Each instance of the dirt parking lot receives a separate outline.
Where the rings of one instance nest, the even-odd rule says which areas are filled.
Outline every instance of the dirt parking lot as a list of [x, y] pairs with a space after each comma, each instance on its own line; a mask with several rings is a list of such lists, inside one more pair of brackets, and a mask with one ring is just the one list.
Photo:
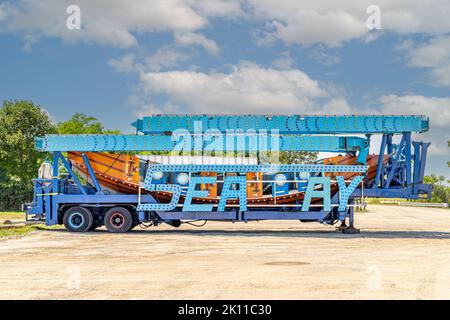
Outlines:
[[212, 222], [201, 228], [183, 225], [178, 230], [166, 225], [141, 231], [138, 227], [128, 234], [109, 234], [102, 230], [85, 234], [75, 234], [59, 230], [37, 231], [21, 238], [0, 240], [0, 299], [106, 299], [110, 298], [133, 299], [237, 299], [379, 299], [407, 299], [450, 298], [450, 210], [388, 206], [370, 206], [368, 212], [356, 214], [357, 226], [363, 230], [360, 235], [345, 235], [335, 232], [333, 228], [314, 223], [279, 221], [252, 222], [247, 224]]

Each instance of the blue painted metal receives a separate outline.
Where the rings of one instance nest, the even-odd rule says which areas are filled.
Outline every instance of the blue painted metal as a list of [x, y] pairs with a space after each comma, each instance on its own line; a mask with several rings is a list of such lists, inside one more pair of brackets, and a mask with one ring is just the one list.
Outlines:
[[325, 217], [329, 214], [328, 212], [318, 211], [303, 212], [299, 211], [284, 212], [282, 211], [248, 211], [243, 214], [242, 220], [246, 221], [251, 220], [294, 220], [317, 221], [323, 221]]
[[339, 205], [338, 210], [341, 211], [345, 211], [347, 207], [347, 204], [353, 192], [362, 181], [363, 181], [364, 177], [362, 176], [357, 176], [352, 180], [348, 186], [346, 186], [344, 179], [341, 175], [336, 177], [339, 187]]
[[[413, 185], [412, 192], [408, 198], [414, 199], [420, 191], [418, 187], [423, 181], [424, 169], [426, 158], [426, 151], [428, 144], [411, 141], [411, 132], [403, 132], [401, 140], [399, 144], [393, 144], [393, 135], [389, 134], [383, 135], [380, 147], [378, 165], [374, 183], [368, 187], [375, 190], [380, 189], [390, 190], [402, 188], [406, 190]], [[420, 193], [424, 194], [428, 194], [427, 189], [422, 188]], [[406, 196], [404, 193], [402, 197]], [[414, 155], [412, 151], [414, 149]], [[424, 151], [425, 155], [423, 156]]]
[[151, 181], [145, 181], [144, 184], [146, 190], [151, 191], [161, 191], [171, 193], [172, 197], [170, 203], [166, 203], [162, 204], [158, 203], [139, 203], [136, 208], [139, 211], [167, 211], [174, 210], [178, 204], [181, 194], [181, 188], [179, 185], [163, 184], [165, 185], [159, 184], [156, 185], [151, 183]]
[[210, 204], [192, 204], [193, 197], [206, 197], [209, 195], [209, 191], [205, 190], [196, 190], [197, 185], [202, 184], [214, 184], [216, 181], [216, 177], [192, 177], [188, 187], [187, 194], [185, 200], [183, 204], [183, 211], [212, 211], [214, 205]]
[[384, 153], [386, 148], [387, 140], [387, 135], [384, 134], [382, 137], [379, 156], [377, 165], [377, 169], [375, 178], [374, 187], [378, 187], [379, 184], [381, 180], [381, 175], [383, 171], [383, 167]]
[[158, 216], [163, 220], [220, 220], [228, 220], [235, 221], [240, 220], [238, 217], [239, 213], [235, 211], [217, 212], [192, 211], [187, 212], [172, 211], [168, 212], [157, 212]]
[[426, 160], [428, 147], [429, 147], [430, 143], [421, 143], [422, 151], [421, 149], [420, 171], [419, 178], [419, 182], [423, 182], [424, 180], [424, 176]]
[[191, 220], [200, 220], [239, 221], [262, 220], [298, 220], [321, 221], [330, 213], [321, 211], [302, 212], [298, 211], [284, 212], [271, 210], [273, 211], [251, 211], [239, 212], [235, 211], [215, 212], [194, 211], [186, 212], [158, 212], [158, 215], [164, 220], [178, 220], [182, 219]]
[[329, 173], [336, 172], [351, 172], [364, 173], [367, 171], [368, 167], [364, 165], [334, 165], [312, 164], [269, 164], [247, 165], [215, 165], [211, 164], [203, 165], [187, 165], [183, 164], [179, 165], [175, 164], [156, 164], [149, 166], [147, 171], [146, 180], [150, 181], [152, 177], [151, 173], [156, 171], [169, 172], [189, 172], [193, 173], [198, 172], [213, 172], [224, 173], [231, 172], [235, 173], [258, 172], [268, 173], [285, 172], [301, 172], [320, 173], [325, 172]]
[[[58, 209], [57, 203], [54, 197], [47, 194], [44, 197], [46, 213], [50, 213], [46, 215], [46, 225], [53, 225], [58, 223], [58, 216], [57, 207]], [[58, 180], [59, 172], [59, 159], [61, 154], [58, 151], [53, 154], [53, 161], [52, 165], [53, 169], [52, 185], [52, 194], [59, 194], [59, 178]], [[69, 165], [70, 172], [72, 171]], [[78, 183], [80, 181], [75, 177], [77, 179]], [[82, 188], [81, 191], [85, 191]], [[67, 164], [67, 161], [64, 163]]]
[[341, 152], [357, 152], [361, 151], [367, 155], [369, 144], [368, 140], [360, 137], [320, 136], [274, 135], [246, 136], [226, 135], [220, 138], [205, 135], [202, 143], [194, 142], [200, 136], [187, 135], [165, 135], [48, 135], [36, 138], [35, 143], [36, 149], [42, 151], [78, 151], [83, 152], [88, 151], [92, 152], [99, 151], [172, 151], [176, 152], [185, 151], [189, 152], [193, 151], [214, 150], [222, 152], [227, 151], [247, 151], [251, 150], [268, 151], [273, 150], [278, 151], [295, 151], [299, 150], [306, 151]]
[[361, 196], [372, 198], [398, 198], [414, 200], [419, 199], [426, 197], [431, 198], [432, 185], [423, 183], [416, 186], [416, 192], [414, 192], [412, 187], [394, 187], [387, 189], [382, 188], [368, 189], [364, 189], [364, 191], [360, 188], [355, 189], [351, 196], [352, 197], [363, 197]]
[[[330, 177], [310, 177], [305, 194], [302, 207], [302, 211], [305, 212], [309, 211], [312, 198], [323, 198], [323, 207], [325, 211], [331, 211], [331, 203], [330, 199], [331, 195], [330, 186]], [[322, 190], [315, 190], [316, 185], [322, 185]]]
[[408, 132], [403, 133], [403, 134], [405, 138], [405, 148], [404, 153], [405, 159], [404, 157], [405, 173], [405, 180], [404, 180], [407, 186], [411, 185], [411, 181], [412, 181], [411, 177], [412, 169], [411, 164], [412, 160], [411, 153], [411, 146], [412, 142], [411, 138], [411, 134], [412, 133]]
[[360, 133], [364, 134], [371, 133], [392, 133], [415, 132], [421, 133], [427, 131], [429, 126], [429, 120], [427, 117], [418, 115], [409, 116], [343, 115], [330, 116], [324, 115], [152, 115], [136, 121], [132, 124], [138, 131], [147, 134], [156, 134], [172, 132], [178, 129], [184, 129], [190, 131], [194, 131], [196, 121], [200, 122], [203, 131], [214, 129], [224, 132], [227, 130], [260, 130], [264, 129], [273, 130], [279, 130], [281, 134], [287, 133], [292, 134], [355, 133]]
[[[139, 196], [136, 194], [121, 194], [99, 195], [95, 194], [91, 195], [73, 194], [60, 194], [52, 197], [59, 203], [70, 204], [95, 204], [93, 205], [102, 204], [135, 204], [139, 202]], [[147, 203], [151, 203], [156, 204], [158, 203], [152, 196], [147, 194], [141, 195], [141, 200]]]
[[[159, 115], [136, 121], [134, 125], [143, 135], [81, 135], [59, 136], [51, 135], [36, 139], [36, 149], [43, 151], [53, 151], [53, 179], [35, 179], [33, 204], [27, 209], [28, 214], [45, 215], [48, 226], [60, 222], [59, 210], [61, 206], [78, 205], [95, 207], [119, 205], [130, 205], [136, 208], [140, 221], [157, 220], [162, 221], [196, 219], [243, 221], [251, 220], [274, 219], [312, 220], [331, 223], [337, 219], [342, 221], [348, 217], [353, 222], [352, 202], [354, 198], [362, 195], [370, 197], [393, 197], [414, 199], [431, 194], [431, 186], [423, 183], [424, 171], [428, 144], [411, 141], [411, 132], [423, 132], [428, 130], [428, 118], [421, 116], [208, 116], [167, 116]], [[66, 151], [168, 151], [185, 149], [206, 151], [216, 149], [239, 151], [262, 151], [276, 149], [283, 151], [326, 151], [358, 154], [358, 161], [364, 164], [369, 150], [369, 139], [372, 134], [383, 134], [375, 180], [371, 185], [363, 178], [368, 167], [363, 165], [325, 165], [321, 164], [289, 165], [149, 165], [144, 182], [145, 190], [165, 192], [172, 195], [170, 203], [160, 203], [150, 195], [108, 195], [103, 193], [86, 156], [83, 158], [98, 194], [93, 194], [93, 187], [83, 186], [61, 152]], [[249, 172], [260, 172], [271, 175], [278, 172], [295, 177], [308, 172], [309, 185], [298, 185], [299, 190], [306, 189], [302, 209], [285, 207], [272, 210], [270, 207], [258, 208], [247, 207], [245, 176], [227, 176], [227, 172], [242, 174]], [[215, 172], [225, 175], [224, 185], [216, 211], [211, 204], [206, 205], [192, 204], [193, 197], [206, 197], [208, 192], [196, 190], [195, 186], [200, 183], [214, 183], [215, 177], [196, 177], [201, 172]], [[183, 190], [182, 185], [167, 185], [165, 178], [158, 182], [153, 176], [157, 172], [185, 172], [192, 176], [183, 206], [178, 203]], [[340, 191], [330, 200], [330, 178], [322, 174], [327, 173], [352, 172], [361, 174], [346, 185], [342, 176], [336, 176]], [[60, 161], [70, 175], [70, 179], [59, 178], [59, 165]], [[323, 206], [319, 208], [311, 206], [311, 198], [323, 198]], [[329, 134], [365, 134], [367, 138], [347, 136], [325, 136]], [[239, 206], [226, 206], [228, 198], [239, 198]], [[402, 134], [402, 141], [398, 144], [393, 143], [394, 134]], [[221, 135], [230, 129], [232, 134]], [[366, 189], [360, 188], [363, 180]], [[321, 183], [322, 189], [314, 187]]]

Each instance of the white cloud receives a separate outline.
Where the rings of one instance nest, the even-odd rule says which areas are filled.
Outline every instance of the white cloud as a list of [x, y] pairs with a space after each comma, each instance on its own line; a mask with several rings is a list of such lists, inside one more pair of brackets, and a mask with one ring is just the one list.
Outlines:
[[335, 97], [328, 101], [324, 104], [322, 109], [328, 114], [347, 114], [354, 113], [354, 112], [344, 97]]
[[338, 9], [339, 10], [322, 13], [309, 10], [302, 10], [297, 12], [287, 21], [279, 21], [275, 20], [273, 24], [276, 33], [278, 37], [288, 44], [299, 43], [306, 45], [310, 45], [316, 43], [324, 43], [332, 47], [339, 46], [342, 42], [362, 37], [367, 31], [364, 20], [358, 19], [345, 11]]
[[186, 71], [150, 72], [141, 74], [142, 87], [146, 94], [153, 95], [163, 94], [168, 96], [171, 102], [185, 106], [187, 113], [307, 113], [324, 112], [325, 110], [319, 107], [315, 100], [329, 96], [327, 90], [300, 70], [283, 70], [267, 69], [251, 63], [242, 63], [233, 67], [230, 73], [213, 72], [209, 73]]
[[171, 46], [163, 46], [147, 58], [139, 57], [132, 53], [128, 53], [117, 59], [110, 59], [108, 63], [116, 72], [123, 73], [155, 71], [160, 71], [161, 69], [165, 69], [177, 66], [181, 62], [189, 59], [190, 55]]
[[135, 72], [139, 71], [140, 67], [136, 64], [135, 59], [135, 55], [131, 53], [128, 53], [118, 59], [110, 59], [108, 63], [108, 64], [112, 66], [116, 72], [124, 73]]
[[[81, 30], [67, 30], [66, 25], [67, 16], [66, 9], [74, 1], [70, 0], [20, 0], [16, 1], [8, 1], [2, 5], [1, 10], [6, 17], [0, 25], [0, 31], [6, 31], [32, 33], [45, 36], [62, 38], [66, 41], [92, 41], [98, 43], [121, 47], [129, 47], [138, 44], [134, 34], [140, 32], [167, 31], [193, 31], [203, 28], [207, 23], [207, 13], [212, 11], [200, 5], [205, 15], [203, 16], [196, 12], [195, 7], [201, 1], [189, 0], [135, 0], [131, 1], [121, 0], [110, 0], [106, 2], [97, 0], [78, 0], [77, 4], [81, 9]], [[234, 11], [224, 6], [212, 14], [217, 15], [230, 13]]]
[[340, 62], [340, 58], [337, 56], [333, 54], [326, 48], [322, 45], [318, 45], [309, 52], [309, 56], [310, 58], [315, 60], [319, 63], [323, 65], [329, 66], [334, 65]]
[[320, 43], [333, 47], [338, 46], [347, 41], [355, 39], [372, 39], [379, 30], [375, 30], [375, 33], [369, 31], [366, 26], [366, 21], [369, 16], [366, 12], [367, 6], [375, 4], [381, 8], [381, 22], [383, 31], [388, 31], [403, 35], [419, 33], [433, 35], [444, 34], [450, 32], [450, 22], [448, 18], [450, 10], [450, 3], [446, 0], [429, 0], [415, 1], [393, 0], [379, 0], [375, 3], [371, 0], [323, 0], [309, 1], [287, 0], [282, 1], [276, 0], [247, 0], [251, 8], [254, 17], [266, 21], [270, 21], [269, 33], [261, 32], [263, 44], [268, 40], [273, 41], [274, 37], [279, 39], [288, 44], [297, 43], [305, 45]]
[[[370, 33], [366, 26], [367, 15], [366, 8], [373, 4], [373, 0], [318, 0], [314, 1], [282, 0], [214, 0], [210, 1], [198, 0], [110, 0], [106, 2], [98, 0], [77, 0], [81, 10], [82, 31], [67, 30], [65, 23], [67, 18], [66, 7], [74, 2], [70, 0], [18, 0], [4, 2], [0, 8], [0, 30], [21, 32], [61, 38], [67, 41], [93, 41], [98, 43], [124, 47], [128, 47], [138, 44], [134, 34], [157, 31], [165, 31], [196, 34], [209, 23], [211, 18], [217, 17], [231, 19], [239, 18], [248, 20], [255, 19], [259, 20], [269, 26], [260, 32], [260, 42], [272, 42], [277, 38], [288, 44], [297, 43], [306, 45], [320, 43], [330, 46], [338, 46], [347, 41], [355, 39], [372, 39], [376, 34]], [[381, 8], [381, 21], [383, 30], [403, 35], [414, 34], [442, 35], [450, 32], [450, 20], [448, 16], [450, 4], [447, 0], [428, 0], [416, 1], [394, 0], [378, 0], [376, 4]], [[193, 43], [205, 45], [210, 50], [215, 50], [212, 42], [205, 42], [205, 39], [198, 39]]]
[[39, 36], [32, 34], [25, 34], [23, 38], [24, 45], [23, 47], [26, 52], [30, 52], [32, 50], [32, 46], [39, 41]]
[[241, 4], [239, 0], [207, 0], [209, 1], [200, 0], [195, 3], [194, 6], [201, 14], [208, 16], [221, 17], [230, 16], [235, 17], [244, 15], [244, 12], [242, 11]]
[[430, 70], [429, 72], [432, 82], [437, 85], [450, 86], [450, 36], [444, 36], [431, 39], [429, 42], [415, 47], [412, 43], [407, 43], [401, 48], [408, 51], [408, 65], [412, 67], [425, 68]]
[[[450, 97], [427, 97], [419, 95], [384, 95], [377, 100], [380, 104], [380, 109], [356, 107], [349, 105], [342, 92], [331, 85], [319, 83], [300, 70], [296, 69], [281, 70], [266, 68], [248, 62], [244, 62], [232, 67], [229, 73], [221, 72], [212, 72], [208, 73], [188, 71], [147, 72], [140, 75], [142, 94], [151, 98], [161, 95], [166, 96], [169, 102], [167, 106], [157, 109], [158, 113], [173, 112], [193, 113], [258, 114], [312, 114], [316, 113], [337, 114], [402, 114], [406, 115], [423, 114], [430, 117], [430, 131], [415, 138], [419, 140], [434, 142], [429, 150], [432, 155], [446, 155], [450, 153], [447, 143], [450, 138], [449, 132], [450, 114]], [[146, 113], [152, 110], [147, 108]]]
[[0, 4], [0, 21], [4, 20], [6, 17], [5, 8], [4, 10], [5, 4], [1, 3], [3, 4]]
[[432, 142], [429, 151], [435, 155], [449, 155], [450, 153], [447, 143], [450, 139], [450, 133], [449, 129], [450, 119], [450, 97], [427, 97], [419, 95], [406, 95], [404, 96], [392, 95], [381, 96], [379, 100], [382, 105], [381, 113], [386, 114], [422, 114], [430, 117], [430, 128], [429, 132], [420, 135], [419, 139], [425, 141], [427, 140]]
[[186, 53], [176, 49], [172, 47], [163, 47], [158, 49], [155, 53], [146, 59], [146, 65], [148, 68], [148, 70], [159, 71], [163, 68], [168, 68], [177, 66], [180, 62], [185, 61], [189, 59], [190, 55]]
[[219, 48], [216, 42], [212, 40], [205, 37], [204, 35], [196, 33], [190, 32], [184, 32], [180, 33], [176, 33], [175, 36], [176, 43], [182, 45], [188, 46], [195, 45], [199, 45], [203, 47], [207, 52], [213, 55], [215, 55], [219, 53]]
[[289, 51], [286, 51], [281, 53], [278, 59], [273, 61], [272, 64], [273, 65], [278, 68], [281, 69], [290, 69], [294, 63], [294, 61], [291, 56]]

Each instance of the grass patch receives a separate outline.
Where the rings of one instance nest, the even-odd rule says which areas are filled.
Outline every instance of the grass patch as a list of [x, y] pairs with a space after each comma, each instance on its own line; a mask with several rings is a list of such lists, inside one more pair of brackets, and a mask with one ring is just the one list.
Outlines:
[[10, 237], [17, 237], [26, 235], [31, 232], [39, 230], [52, 230], [63, 229], [64, 227], [60, 225], [49, 226], [41, 225], [30, 225], [32, 226], [28, 226], [9, 228], [0, 228], [0, 240], [1, 238]]
[[64, 229], [64, 227], [63, 225], [59, 225], [47, 226], [44, 224], [40, 224], [42, 225], [36, 225], [32, 227], [34, 227], [38, 230], [53, 230]]
[[11, 228], [0, 228], [0, 238], [9, 237], [13, 237], [22, 236], [27, 234], [38, 229], [36, 226], [23, 226], [25, 227]]
[[0, 221], [9, 220], [25, 220], [25, 213], [21, 211], [0, 211]]
[[[26, 235], [31, 232], [38, 230], [46, 230], [61, 229], [64, 227], [60, 225], [49, 226], [45, 226], [45, 224], [41, 224], [37, 225], [31, 225], [19, 227], [5, 228], [0, 228], [0, 238], [14, 237], [18, 237]], [[21, 211], [0, 211], [0, 226], [6, 220], [25, 220], [25, 213]]]

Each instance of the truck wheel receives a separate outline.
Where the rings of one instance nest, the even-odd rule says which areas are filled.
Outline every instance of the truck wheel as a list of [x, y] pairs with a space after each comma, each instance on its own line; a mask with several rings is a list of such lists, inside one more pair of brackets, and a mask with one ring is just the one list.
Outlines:
[[68, 209], [65, 213], [63, 218], [63, 222], [66, 229], [72, 232], [84, 232], [88, 231], [91, 227], [93, 223], [93, 217], [91, 211], [86, 208], [80, 206], [76, 206]]
[[133, 218], [130, 212], [126, 209], [122, 207], [115, 207], [110, 209], [106, 212], [104, 220], [104, 224], [109, 232], [118, 233], [122, 233], [126, 232], [130, 230], [133, 224]]

